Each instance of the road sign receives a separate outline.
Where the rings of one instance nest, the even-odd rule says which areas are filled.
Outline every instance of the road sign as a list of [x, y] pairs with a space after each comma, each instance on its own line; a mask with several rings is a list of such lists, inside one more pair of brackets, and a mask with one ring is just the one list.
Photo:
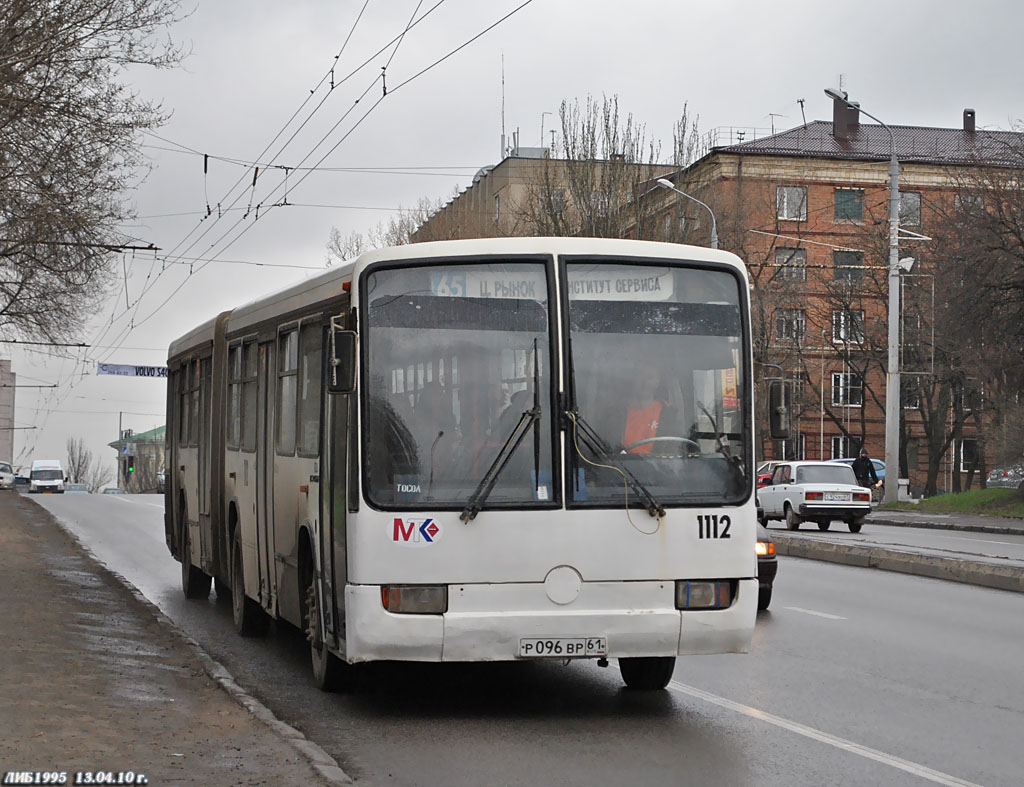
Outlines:
[[135, 377], [167, 378], [167, 367], [161, 366], [151, 366], [120, 364], [99, 363], [97, 366], [97, 374], [118, 376]]

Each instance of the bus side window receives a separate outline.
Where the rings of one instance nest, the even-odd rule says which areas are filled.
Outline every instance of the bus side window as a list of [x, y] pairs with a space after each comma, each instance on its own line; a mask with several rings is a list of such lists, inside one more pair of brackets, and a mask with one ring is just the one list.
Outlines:
[[319, 451], [320, 399], [322, 359], [322, 329], [319, 323], [311, 323], [302, 326], [301, 337], [298, 404], [299, 416], [298, 453], [305, 456], [316, 456]]
[[280, 334], [279, 339], [278, 366], [278, 396], [276, 404], [277, 424], [277, 454], [282, 455], [294, 455], [296, 436], [296, 415], [298, 356], [298, 331], [294, 328]]
[[241, 426], [241, 449], [246, 452], [254, 452], [256, 447], [257, 423], [257, 373], [258, 363], [257, 346], [255, 341], [250, 340], [243, 343], [242, 358]]

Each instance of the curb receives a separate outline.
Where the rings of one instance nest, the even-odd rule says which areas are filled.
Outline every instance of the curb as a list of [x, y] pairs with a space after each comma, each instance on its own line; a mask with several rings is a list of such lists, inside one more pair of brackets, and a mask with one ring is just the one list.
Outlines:
[[61, 529], [99, 569], [115, 579], [143, 606], [150, 612], [159, 624], [184, 643], [194, 654], [209, 677], [246, 710], [284, 740], [313, 766], [325, 780], [333, 784], [351, 785], [355, 782], [328, 753], [318, 745], [309, 740], [297, 729], [277, 718], [271, 710], [241, 687], [226, 668], [210, 656], [197, 641], [182, 630], [126, 578], [102, 563], [88, 547], [59, 518], [40, 506], [40, 511], [53, 519]]
[[1024, 535], [1024, 527], [1014, 527], [995, 525], [967, 525], [951, 522], [943, 522], [931, 520], [919, 522], [911, 521], [900, 521], [870, 516], [865, 520], [865, 524], [873, 524], [886, 526], [905, 527], [928, 529], [952, 530], [977, 532], [1000, 535]]
[[866, 567], [964, 583], [1001, 590], [1024, 592], [1024, 570], [1017, 566], [1000, 565], [965, 559], [923, 555], [917, 553], [882, 547], [838, 544], [773, 532], [771, 536], [776, 546], [777, 554], [813, 559], [860, 567]]

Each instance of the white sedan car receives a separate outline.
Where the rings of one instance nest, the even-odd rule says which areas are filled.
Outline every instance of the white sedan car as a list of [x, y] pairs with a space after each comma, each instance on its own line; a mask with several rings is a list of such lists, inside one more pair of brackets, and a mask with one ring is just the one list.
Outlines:
[[0, 489], [13, 489], [15, 476], [11, 465], [5, 462], [0, 462]]
[[779, 463], [774, 469], [770, 483], [758, 489], [758, 499], [763, 510], [762, 524], [771, 519], [784, 519], [789, 530], [797, 530], [803, 521], [815, 521], [821, 531], [829, 529], [832, 520], [839, 519], [844, 520], [852, 533], [860, 532], [864, 517], [871, 511], [871, 493], [869, 489], [858, 485], [852, 469], [846, 465], [820, 461], [794, 461]]

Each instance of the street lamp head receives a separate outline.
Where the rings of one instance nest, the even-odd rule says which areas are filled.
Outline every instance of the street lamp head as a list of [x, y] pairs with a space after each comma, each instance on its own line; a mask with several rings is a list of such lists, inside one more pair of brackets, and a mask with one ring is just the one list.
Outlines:
[[836, 88], [825, 88], [824, 91], [825, 95], [834, 100], [842, 101], [844, 104], [848, 104], [848, 94]]
[[674, 184], [670, 181], [664, 178], [659, 178], [656, 182], [658, 186], [663, 188], [670, 189], [675, 189]]

